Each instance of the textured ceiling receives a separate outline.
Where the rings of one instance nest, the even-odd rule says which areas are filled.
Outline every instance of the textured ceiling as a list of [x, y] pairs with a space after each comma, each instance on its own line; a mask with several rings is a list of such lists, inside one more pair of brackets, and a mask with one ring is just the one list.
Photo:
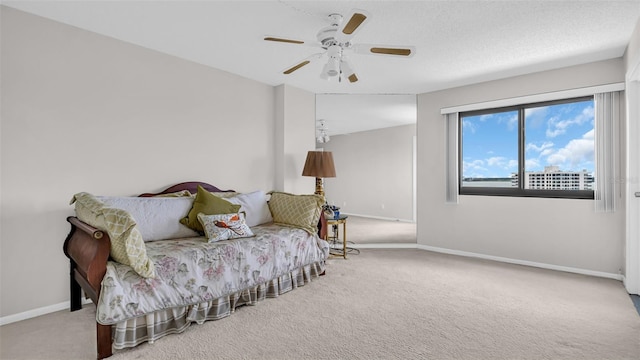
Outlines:
[[[640, 16], [640, 1], [548, 1], [199, 1], [3, 1], [2, 4], [118, 39], [230, 72], [271, 85], [287, 84], [319, 94], [414, 94], [622, 56]], [[319, 76], [325, 61], [313, 63], [289, 75], [283, 75], [282, 71], [321, 49], [307, 45], [297, 45], [262, 41], [268, 35], [314, 41], [318, 30], [328, 25], [326, 18], [331, 13], [347, 14], [353, 8], [365, 9], [372, 16], [353, 39], [354, 43], [369, 43], [389, 45], [412, 45], [416, 47], [415, 57], [407, 58], [394, 58], [387, 56], [351, 54], [350, 59], [360, 80], [356, 83], [321, 80]]]

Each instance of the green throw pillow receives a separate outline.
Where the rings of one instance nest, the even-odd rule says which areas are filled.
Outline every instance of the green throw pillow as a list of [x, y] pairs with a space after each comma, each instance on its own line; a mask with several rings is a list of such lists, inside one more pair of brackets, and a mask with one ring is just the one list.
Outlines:
[[180, 220], [180, 223], [203, 234], [204, 230], [197, 216], [200, 213], [207, 215], [238, 213], [241, 206], [233, 204], [209, 192], [200, 186], [198, 186], [196, 197], [195, 197], [192, 208], [186, 217]]
[[272, 191], [269, 203], [269, 208], [275, 223], [287, 225], [303, 229], [312, 234], [318, 231], [317, 226], [322, 209], [324, 198], [318, 195], [297, 195], [281, 192]]

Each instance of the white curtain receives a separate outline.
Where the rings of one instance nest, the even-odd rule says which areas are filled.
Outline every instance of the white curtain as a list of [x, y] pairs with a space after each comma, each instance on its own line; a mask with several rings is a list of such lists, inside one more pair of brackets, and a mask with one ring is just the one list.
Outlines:
[[617, 203], [616, 199], [619, 195], [620, 189], [619, 183], [620, 177], [620, 148], [621, 144], [620, 127], [621, 118], [620, 113], [620, 91], [600, 93], [594, 95], [595, 111], [595, 151], [596, 155], [595, 174], [595, 212], [615, 212]]
[[444, 115], [446, 123], [445, 127], [446, 129], [446, 203], [453, 204], [457, 204], [459, 200], [458, 191], [458, 184], [459, 180], [458, 169], [458, 112]]

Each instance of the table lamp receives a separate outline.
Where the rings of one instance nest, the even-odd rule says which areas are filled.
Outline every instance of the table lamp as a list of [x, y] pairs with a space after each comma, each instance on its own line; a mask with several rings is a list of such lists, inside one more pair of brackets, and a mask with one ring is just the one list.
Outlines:
[[336, 175], [332, 153], [324, 151], [309, 151], [305, 163], [302, 174], [302, 176], [312, 176], [316, 178], [316, 188], [315, 193], [324, 197], [323, 182], [322, 178], [332, 177], [336, 177]]

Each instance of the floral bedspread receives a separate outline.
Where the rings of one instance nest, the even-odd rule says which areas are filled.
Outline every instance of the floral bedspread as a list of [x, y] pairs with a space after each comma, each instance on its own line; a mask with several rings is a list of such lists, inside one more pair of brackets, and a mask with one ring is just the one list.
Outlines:
[[98, 322], [104, 325], [113, 324], [128, 319], [151, 313], [157, 310], [206, 302], [260, 284], [298, 268], [316, 262], [324, 263], [328, 255], [328, 244], [323, 240], [300, 229], [271, 224], [252, 227], [255, 237], [245, 238], [208, 243], [204, 237], [159, 241], [146, 243], [147, 254], [155, 264], [156, 277], [147, 279], [138, 275], [131, 267], [114, 262], [108, 262], [106, 274], [102, 282], [96, 317]]

